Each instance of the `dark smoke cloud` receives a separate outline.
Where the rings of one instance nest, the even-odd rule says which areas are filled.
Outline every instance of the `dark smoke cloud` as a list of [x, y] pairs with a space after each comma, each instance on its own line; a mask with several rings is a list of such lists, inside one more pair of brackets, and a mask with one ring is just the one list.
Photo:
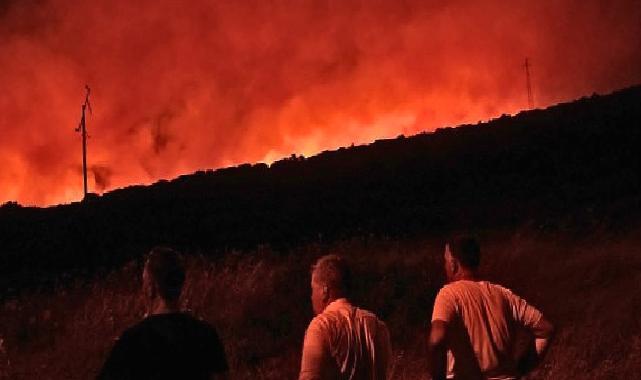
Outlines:
[[111, 182], [112, 170], [108, 167], [101, 166], [97, 165], [92, 165], [89, 170], [93, 175], [96, 189], [99, 191], [103, 191], [109, 187]]
[[74, 130], [79, 120], [85, 82], [92, 87], [93, 115], [88, 117], [91, 190], [102, 191], [134, 183], [147, 183], [204, 168], [218, 167], [249, 161], [270, 161], [294, 153], [309, 155], [320, 150], [488, 118], [527, 107], [523, 65], [525, 57], [531, 58], [536, 107], [597, 92], [605, 92], [641, 82], [641, 7], [639, 1], [351, 1], [153, 1], [97, 0], [81, 3], [58, 0], [0, 1], [0, 82], [5, 93], [0, 98], [0, 202], [16, 199], [22, 203], [45, 205], [81, 198], [80, 137]]

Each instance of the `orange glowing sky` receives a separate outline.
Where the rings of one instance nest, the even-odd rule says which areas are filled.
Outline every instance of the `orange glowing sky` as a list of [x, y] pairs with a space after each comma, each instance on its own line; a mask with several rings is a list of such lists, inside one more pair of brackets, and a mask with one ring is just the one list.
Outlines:
[[527, 100], [523, 64], [526, 56], [531, 59], [533, 88], [537, 107], [641, 83], [641, 1], [264, 1], [167, 1], [92, 0], [88, 2], [0, 0], [0, 82], [3, 92], [0, 101], [0, 204], [11, 199], [27, 205], [48, 205], [79, 200], [82, 195], [80, 135], [73, 130], [78, 124], [85, 83], [92, 87], [93, 115], [88, 116], [89, 189], [99, 193], [131, 184], [149, 183], [202, 169], [259, 161], [269, 162], [294, 153], [308, 156], [326, 149], [480, 120], [526, 108]]

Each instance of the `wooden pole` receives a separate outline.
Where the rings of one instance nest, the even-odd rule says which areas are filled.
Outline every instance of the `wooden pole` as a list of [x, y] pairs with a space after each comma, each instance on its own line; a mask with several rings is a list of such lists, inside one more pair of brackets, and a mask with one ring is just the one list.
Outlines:
[[526, 82], [528, 98], [528, 109], [532, 109], [534, 104], [534, 100], [531, 85], [530, 70], [530, 66], [528, 58], [526, 58], [525, 63], [526, 78]]

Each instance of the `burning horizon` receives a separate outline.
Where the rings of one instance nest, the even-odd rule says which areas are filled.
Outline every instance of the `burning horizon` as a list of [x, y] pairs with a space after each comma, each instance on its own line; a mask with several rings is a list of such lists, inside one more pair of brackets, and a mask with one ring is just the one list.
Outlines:
[[0, 204], [10, 200], [42, 206], [79, 200], [82, 196], [81, 147], [77, 128], [86, 83], [92, 88], [93, 115], [87, 115], [89, 179], [89, 191], [102, 192], [132, 184], [146, 184], [202, 169], [222, 167], [246, 162], [271, 161], [296, 153], [308, 156], [326, 149], [481, 120], [527, 108], [524, 60], [529, 57], [536, 108], [598, 92], [604, 93], [641, 82], [641, 4], [637, 1], [559, 1], [549, 2], [453, 1], [444, 6], [435, 1], [375, 2], [345, 1], [276, 2], [254, 1], [231, 2], [195, 1], [188, 7], [178, 1], [132, 2], [121, 0], [73, 4], [60, 0], [18, 2], [0, 0], [0, 79], [6, 92], [0, 101]]

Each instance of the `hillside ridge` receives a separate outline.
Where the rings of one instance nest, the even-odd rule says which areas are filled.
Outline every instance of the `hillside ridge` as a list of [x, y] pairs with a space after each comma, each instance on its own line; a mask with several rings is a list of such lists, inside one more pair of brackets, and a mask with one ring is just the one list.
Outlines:
[[0, 269], [0, 289], [23, 286], [66, 273], [82, 273], [104, 267], [110, 268], [137, 257], [155, 244], [173, 245], [189, 252], [241, 249], [267, 244], [281, 250], [311, 241], [327, 241], [361, 235], [400, 236], [531, 223], [547, 228], [556, 228], [568, 217], [578, 226], [604, 222], [621, 226], [636, 224], [641, 214], [641, 152], [641, 86], [634, 86], [605, 96], [596, 95], [538, 110], [525, 111], [474, 125], [438, 129], [433, 133], [379, 140], [369, 144], [323, 152], [307, 159], [295, 155], [271, 164], [248, 164], [211, 171], [203, 171], [147, 186], [131, 186], [71, 204], [45, 208], [22, 207], [12, 202], [0, 207], [0, 256], [5, 264]]

